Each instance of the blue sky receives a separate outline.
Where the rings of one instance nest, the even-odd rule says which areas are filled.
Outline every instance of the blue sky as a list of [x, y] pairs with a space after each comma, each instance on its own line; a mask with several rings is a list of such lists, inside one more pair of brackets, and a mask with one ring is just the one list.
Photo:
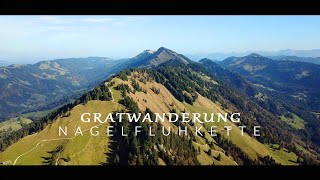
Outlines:
[[314, 49], [320, 49], [320, 16], [0, 16], [0, 61], [38, 61], [46, 59], [51, 59], [69, 57], [103, 56], [115, 58], [124, 57], [132, 57], [139, 53], [145, 49], [156, 49], [163, 46], [183, 54], [222, 52], [229, 52], [233, 51], [237, 52], [265, 50], [270, 51], [285, 49], [297, 49], [301, 50]]

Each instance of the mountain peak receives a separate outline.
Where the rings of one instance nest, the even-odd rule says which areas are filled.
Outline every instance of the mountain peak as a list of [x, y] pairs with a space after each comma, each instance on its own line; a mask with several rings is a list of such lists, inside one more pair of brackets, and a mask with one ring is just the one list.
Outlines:
[[246, 56], [249, 57], [264, 57], [256, 53], [252, 53]]
[[145, 50], [141, 53], [133, 58], [132, 59], [130, 63], [131, 65], [129, 66], [134, 67], [142, 67], [157, 66], [168, 61], [174, 60], [177, 61], [184, 63], [182, 64], [187, 64], [192, 60], [190, 60], [184, 56], [173, 51], [164, 47], [160, 47], [157, 51], [151, 50]]
[[210, 62], [214, 62], [212, 60], [207, 58], [202, 58], [204, 59], [199, 60], [200, 63]]
[[157, 51], [169, 50], [169, 49], [164, 47], [160, 47]]
[[157, 51], [149, 49], [148, 49], [145, 50], [141, 53], [147, 53], [152, 54]]
[[155, 51], [150, 49], [147, 49], [143, 51], [132, 59], [144, 59], [150, 57], [153, 53], [154, 55]]
[[155, 53], [156, 54], [160, 54], [162, 52], [168, 53], [177, 54], [177, 53], [169, 49], [164, 47], [160, 47]]
[[184, 64], [188, 64], [191, 60], [190, 60], [186, 57], [181, 54], [179, 54], [169, 49], [164, 47], [160, 47], [152, 56], [153, 59], [152, 59], [149, 61], [151, 65], [155, 65], [156, 66], [161, 64], [165, 62], [173, 60], [181, 62]]

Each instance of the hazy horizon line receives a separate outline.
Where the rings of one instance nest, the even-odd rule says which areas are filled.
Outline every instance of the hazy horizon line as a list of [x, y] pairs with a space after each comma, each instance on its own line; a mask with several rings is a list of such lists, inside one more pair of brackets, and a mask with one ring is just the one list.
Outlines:
[[[257, 50], [235, 51], [228, 51], [224, 52], [220, 51], [208, 52], [186, 53], [182, 53], [174, 50], [172, 50], [180, 54], [182, 54], [195, 61], [199, 60], [203, 58], [208, 58], [213, 60], [217, 60], [221, 61], [229, 57], [234, 56], [246, 56], [253, 53], [259, 54], [262, 56], [287, 56], [308, 57], [313, 58], [320, 57], [320, 55], [315, 57], [307, 56], [292, 55], [288, 54], [274, 55], [266, 55], [263, 53], [278, 53], [288, 51], [319, 51], [319, 55], [320, 53], [320, 49], [282, 49], [278, 50]], [[35, 58], [30, 57], [26, 59], [20, 60], [19, 60], [17, 56], [10, 60], [6, 60], [3, 58], [0, 59], [0, 66], [8, 66], [16, 64], [24, 65], [31, 64], [35, 64], [44, 61], [50, 61], [67, 59], [76, 58], [91, 58], [95, 57], [102, 58], [107, 58], [111, 60], [116, 60], [129, 59], [134, 57], [146, 50], [154, 50], [156, 51], [158, 49], [144, 49], [139, 53], [132, 56], [101, 56], [97, 55], [79, 56], [52, 56], [51, 58], [47, 57], [33, 57]], [[214, 55], [219, 56], [221, 57], [207, 57], [210, 56], [216, 56]], [[191, 58], [193, 57], [199, 57], [197, 58]]]

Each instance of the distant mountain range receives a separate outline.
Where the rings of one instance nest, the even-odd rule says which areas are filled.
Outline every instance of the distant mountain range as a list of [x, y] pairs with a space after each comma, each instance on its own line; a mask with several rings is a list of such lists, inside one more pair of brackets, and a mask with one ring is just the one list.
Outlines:
[[310, 57], [306, 57], [290, 56], [270, 56], [272, 57], [268, 57], [275, 60], [290, 61], [295, 61], [306, 62], [320, 65], [320, 57], [313, 57], [315, 58]]
[[298, 99], [303, 99], [306, 104], [307, 102], [311, 108], [312, 105], [314, 111], [320, 108], [320, 95], [318, 90], [320, 89], [320, 84], [315, 82], [320, 82], [320, 65], [316, 65], [314, 64], [297, 61], [291, 61], [273, 60], [266, 57], [261, 56], [257, 54], [252, 54], [242, 57], [230, 57], [223, 61], [219, 62], [219, 65], [239, 74], [247, 79], [251, 82], [256, 85], [261, 85], [270, 89], [273, 89], [270, 91], [276, 91], [285, 93], [285, 95], [289, 95]]
[[[298, 61], [287, 61], [278, 60], [278, 61], [267, 58], [257, 54], [251, 54], [243, 57], [230, 57], [223, 61], [218, 64], [229, 69], [245, 77], [253, 82], [258, 84], [260, 83], [278, 91], [288, 92], [290, 88], [291, 90], [295, 89], [297, 93], [308, 91], [311, 89], [320, 89], [320, 84], [315, 82], [320, 81], [320, 66], [309, 63], [302, 62]], [[304, 89], [297, 88], [298, 86]]]
[[66, 102], [77, 95], [81, 94], [85, 91], [95, 86], [99, 82], [104, 79], [112, 73], [118, 72], [117, 65], [123, 61], [114, 61], [107, 58], [97, 57], [90, 57], [86, 58], [79, 58], [61, 59], [49, 61], [42, 61], [36, 64], [18, 65], [12, 65], [5, 67], [0, 67], [0, 109], [1, 111], [0, 120], [17, 116], [22, 113], [50, 109]]
[[2, 66], [6, 66], [11, 64], [10, 63], [6, 61], [1, 61], [0, 59], [0, 67]]
[[304, 119], [308, 123], [305, 125], [309, 128], [308, 135], [312, 134], [314, 140], [320, 143], [320, 137], [319, 118], [318, 114], [320, 109], [320, 83], [320, 65], [313, 64], [304, 62], [283, 60], [274, 60], [255, 54], [251, 54], [243, 57], [230, 57], [223, 61], [219, 62], [219, 65], [228, 69], [240, 75], [249, 81], [255, 88], [260, 93], [255, 95], [256, 98], [261, 106], [276, 114], [284, 114], [287, 112], [293, 113]]
[[259, 54], [263, 56], [272, 57], [294, 56], [301, 57], [307, 57], [316, 58], [320, 57], [320, 49], [306, 50], [299, 50], [285, 49], [287, 50], [271, 51], [254, 51], [238, 52], [222, 53], [218, 52], [212, 53], [200, 53], [190, 54], [186, 54], [186, 56], [195, 61], [197, 61], [203, 58], [206, 58], [211, 59], [215, 61], [220, 61], [232, 56], [238, 57], [250, 55], [249, 54], [255, 53]]

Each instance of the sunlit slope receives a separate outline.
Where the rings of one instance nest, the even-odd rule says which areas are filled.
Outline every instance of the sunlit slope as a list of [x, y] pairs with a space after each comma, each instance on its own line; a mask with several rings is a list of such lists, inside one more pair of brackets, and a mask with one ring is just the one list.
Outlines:
[[10, 131], [14, 131], [22, 128], [21, 124], [28, 124], [32, 122], [32, 120], [22, 117], [18, 118], [12, 118], [6, 121], [0, 123], [0, 132]]
[[[47, 157], [51, 155], [47, 152], [56, 149], [59, 145], [63, 145], [64, 149], [59, 155], [60, 157], [56, 162], [56, 164], [89, 164], [87, 165], [99, 164], [106, 161], [106, 157], [105, 153], [109, 152], [108, 145], [108, 137], [104, 135], [94, 136], [90, 136], [90, 128], [95, 125], [99, 126], [97, 130], [101, 133], [106, 133], [105, 129], [108, 123], [105, 124], [90, 122], [85, 123], [80, 120], [81, 114], [85, 112], [92, 113], [100, 113], [104, 116], [123, 107], [117, 103], [110, 101], [101, 101], [93, 100], [95, 101], [90, 101], [85, 105], [78, 105], [71, 110], [70, 111], [70, 116], [66, 117], [60, 117], [55, 121], [40, 132], [27, 136], [11, 146], [0, 154], [0, 162], [8, 162], [9, 164], [24, 165], [38, 165], [43, 164], [44, 159], [41, 157]], [[67, 126], [68, 133], [67, 136], [59, 136], [59, 126], [63, 127]], [[83, 132], [83, 136], [79, 135], [75, 137], [75, 129], [79, 126]], [[67, 162], [62, 160], [64, 158], [68, 158], [71, 159]]]
[[[147, 106], [151, 111], [159, 113], [168, 113], [172, 108], [176, 108], [180, 112], [185, 111], [191, 113], [225, 113], [229, 110], [223, 110], [221, 106], [218, 102], [214, 103], [210, 100], [198, 94], [197, 100], [191, 105], [187, 103], [178, 101], [163, 85], [152, 81], [140, 82], [140, 80], [148, 76], [147, 74], [139, 74], [134, 71], [135, 77], [130, 76], [128, 81], [117, 80], [118, 83], [123, 83], [128, 84], [131, 88], [131, 81], [133, 77], [138, 82], [141, 87], [147, 91], [147, 93], [141, 92], [130, 93], [131, 97], [136, 100], [141, 110], [145, 110]], [[280, 153], [276, 153], [266, 145], [262, 144], [254, 138], [245, 133], [242, 137], [240, 128], [235, 124], [230, 121], [226, 122], [205, 123], [203, 127], [213, 126], [217, 126], [218, 132], [226, 138], [230, 139], [232, 143], [239, 147], [251, 160], [257, 159], [258, 156], [263, 157], [268, 155], [274, 158], [276, 162], [285, 165], [292, 165], [297, 164], [292, 159], [293, 156], [287, 156], [285, 150]], [[205, 154], [201, 153], [198, 158], [201, 164], [213, 164], [228, 165], [237, 164], [232, 159], [232, 157], [225, 156], [222, 149], [217, 148], [211, 149], [212, 155]], [[206, 141], [199, 136], [196, 139], [195, 146], [201, 146], [202, 150], [208, 151], [209, 146], [206, 148], [202, 148], [207, 146]], [[224, 128], [224, 126], [233, 126], [229, 136], [227, 136], [227, 132]], [[215, 160], [220, 151], [222, 156], [221, 161]], [[161, 90], [157, 95], [152, 89], [154, 87]], [[214, 141], [207, 132], [206, 133], [206, 138], [210, 141]], [[174, 126], [172, 123], [166, 122], [163, 126]], [[200, 123], [195, 126], [201, 127]], [[263, 127], [261, 127], [261, 131], [263, 131]], [[217, 115], [214, 120], [217, 120]]]

